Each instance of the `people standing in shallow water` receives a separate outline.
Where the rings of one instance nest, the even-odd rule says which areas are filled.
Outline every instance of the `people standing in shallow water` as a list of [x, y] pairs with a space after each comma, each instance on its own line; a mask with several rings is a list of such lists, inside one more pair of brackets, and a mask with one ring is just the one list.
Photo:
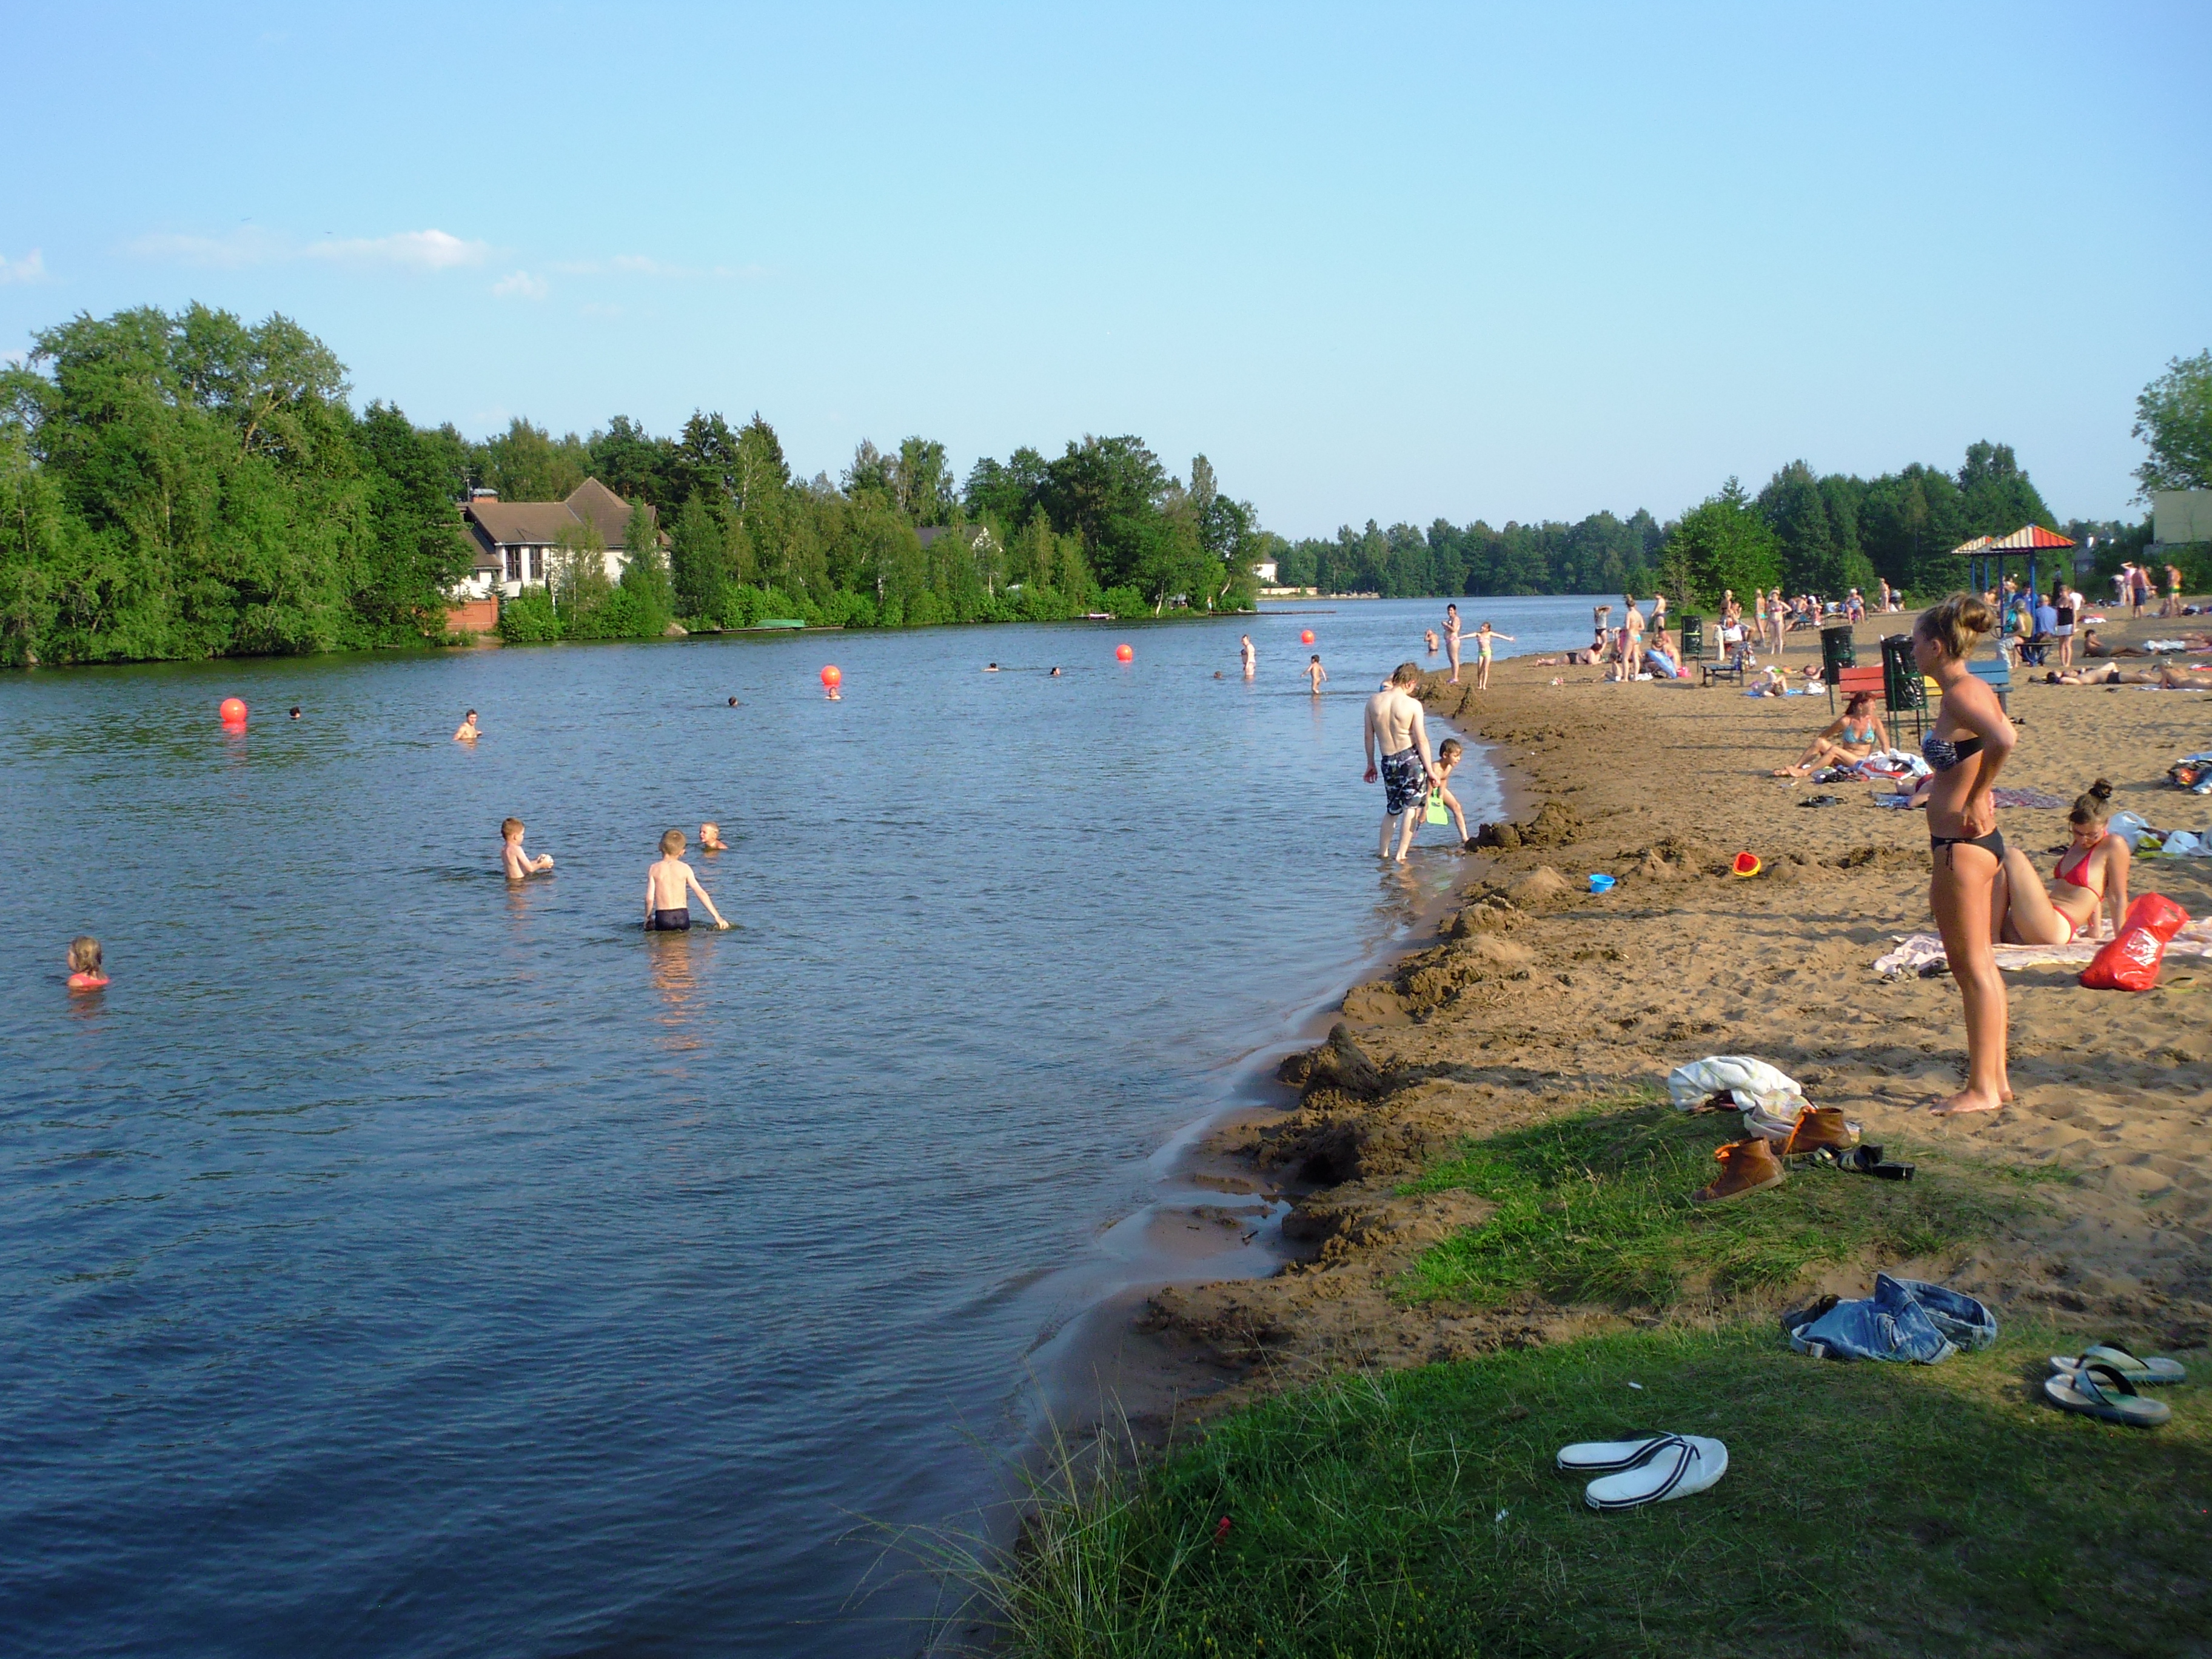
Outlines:
[[503, 868], [509, 880], [522, 880], [533, 874], [549, 872], [554, 867], [554, 858], [548, 854], [532, 859], [523, 849], [525, 823], [517, 817], [508, 817], [501, 823]]
[[1990, 793], [1995, 779], [2018, 739], [1993, 690], [1966, 669], [1971, 651], [2000, 624], [1994, 608], [1975, 594], [1955, 593], [1920, 616], [1911, 639], [1915, 664], [1941, 689], [1941, 700], [1922, 750], [1933, 771], [1927, 806], [1932, 857], [1930, 901], [1952, 975], [1960, 990], [1966, 1028], [1968, 1075], [1966, 1088], [1930, 1103], [1939, 1114], [1995, 1111], [2009, 1101], [2006, 990], [1993, 957], [1996, 878], [2007, 856]]
[[1430, 775], [1427, 791], [1419, 811], [1404, 814], [1395, 862], [1406, 863], [1409, 848], [1422, 823], [1426, 819], [1428, 802], [1432, 799], [1439, 800], [1456, 827], [1459, 841], [1464, 845], [1470, 838], [1462, 806], [1447, 787], [1447, 781], [1463, 754], [1463, 745], [1456, 739], [1447, 739], [1437, 749], [1436, 763]]
[[1371, 784], [1380, 774], [1386, 793], [1377, 856], [1390, 859], [1392, 834], [1406, 815], [1423, 808], [1433, 767], [1422, 706], [1410, 690], [1419, 680], [1419, 665], [1410, 661], [1401, 664], [1366, 706], [1362, 731], [1368, 763], [1364, 780]]
[[1439, 648], [1437, 635], [1434, 629], [1425, 630], [1424, 639], [1427, 655], [1436, 655]]
[[466, 713], [461, 723], [453, 734], [453, 740], [467, 743], [473, 743], [480, 734], [477, 721], [477, 711], [470, 708]]
[[1241, 635], [1240, 652], [1243, 678], [1250, 679], [1255, 678], [1256, 672], [1256, 652], [1249, 635]]
[[1309, 678], [1311, 694], [1317, 696], [1321, 694], [1322, 684], [1328, 678], [1317, 653], [1310, 656], [1307, 670], [1304, 671], [1305, 678]]
[[102, 949], [99, 940], [92, 936], [78, 936], [68, 948], [67, 960], [70, 971], [67, 983], [71, 993], [95, 991], [105, 988], [110, 982], [102, 965]]
[[691, 927], [688, 895], [695, 892], [714, 918], [717, 928], [726, 929], [730, 925], [721, 917], [690, 867], [681, 860], [687, 840], [682, 830], [672, 829], [665, 833], [659, 842], [662, 858], [648, 867], [645, 903], [644, 927], [648, 931], [686, 931]]

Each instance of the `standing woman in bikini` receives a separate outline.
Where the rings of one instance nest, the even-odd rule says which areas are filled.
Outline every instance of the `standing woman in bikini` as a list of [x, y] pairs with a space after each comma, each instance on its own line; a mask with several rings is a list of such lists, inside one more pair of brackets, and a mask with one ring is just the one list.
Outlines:
[[1960, 592], [1920, 615], [1911, 639], [1915, 664], [1936, 682], [1942, 696], [1922, 752], [1933, 769], [1927, 806], [1932, 857], [1930, 904], [1964, 1005], [1969, 1073], [1965, 1089], [1932, 1103], [1941, 1114], [1997, 1110], [2011, 1097], [2007, 1077], [2008, 1011], [2005, 989], [1990, 948], [1996, 934], [1996, 882], [2006, 857], [1990, 793], [1995, 778], [2016, 743], [2016, 735], [1992, 688], [1967, 672], [1971, 652], [2000, 624], [1997, 613], [1984, 599]]
[[1444, 638], [1451, 670], [1449, 683], [1459, 684], [1461, 622], [1455, 604], [1448, 604], [1445, 620]]

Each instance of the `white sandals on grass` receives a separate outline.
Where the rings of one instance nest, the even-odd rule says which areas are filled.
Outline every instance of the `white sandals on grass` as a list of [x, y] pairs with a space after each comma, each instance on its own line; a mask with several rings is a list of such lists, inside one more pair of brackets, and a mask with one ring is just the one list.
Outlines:
[[1726, 1472], [1729, 1458], [1724, 1443], [1702, 1437], [1667, 1434], [1614, 1442], [1578, 1443], [1562, 1449], [1556, 1457], [1557, 1467], [1564, 1473], [1596, 1474], [1586, 1488], [1585, 1501], [1592, 1509], [1606, 1511], [1630, 1509], [1701, 1492], [1713, 1486]]

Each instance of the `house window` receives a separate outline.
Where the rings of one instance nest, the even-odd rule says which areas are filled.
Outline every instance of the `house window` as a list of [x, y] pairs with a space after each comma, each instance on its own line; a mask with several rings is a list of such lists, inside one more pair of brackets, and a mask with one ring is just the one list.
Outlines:
[[520, 549], [509, 544], [502, 549], [506, 581], [520, 581]]

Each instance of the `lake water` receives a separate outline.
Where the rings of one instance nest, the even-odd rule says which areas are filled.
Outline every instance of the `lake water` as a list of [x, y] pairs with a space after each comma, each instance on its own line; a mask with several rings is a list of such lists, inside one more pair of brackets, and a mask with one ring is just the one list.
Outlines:
[[[1238, 678], [1236, 623], [971, 629], [54, 672], [0, 679], [0, 848], [9, 924], [0, 933], [0, 1622], [18, 1655], [901, 1654], [915, 1650], [918, 1586], [848, 1607], [877, 1547], [845, 1535], [860, 1522], [937, 1523], [992, 1498], [1027, 1397], [1024, 1358], [1090, 1301], [1170, 1267], [1114, 1244], [1170, 1180], [1156, 1155], [1179, 1131], [1249, 1095], [1266, 1065], [1452, 878], [1443, 831], [1401, 879], [1373, 860], [1379, 790], [1361, 784], [1361, 700], [1442, 616], [1442, 602], [1313, 603], [1252, 621], [1260, 678]], [[649, 937], [638, 932], [645, 869], [672, 825], [735, 931]], [[1473, 601], [1527, 648], [1586, 640], [1588, 600]], [[514, 813], [557, 871], [515, 888], [497, 874], [498, 821]], [[66, 995], [63, 949], [80, 931], [104, 940], [112, 988]], [[1297, 679], [1308, 626], [1334, 678], [1318, 701]], [[1480, 763], [1456, 788], [1473, 818], [1496, 814]], [[234, 693], [254, 708], [245, 736], [218, 728], [215, 704]], [[1234, 1235], [1208, 1275], [1264, 1267]], [[700, 820], [719, 819], [732, 850], [697, 855]], [[469, 706], [485, 732], [473, 750], [448, 738]], [[827, 702], [815, 676], [834, 659], [845, 699]]]

